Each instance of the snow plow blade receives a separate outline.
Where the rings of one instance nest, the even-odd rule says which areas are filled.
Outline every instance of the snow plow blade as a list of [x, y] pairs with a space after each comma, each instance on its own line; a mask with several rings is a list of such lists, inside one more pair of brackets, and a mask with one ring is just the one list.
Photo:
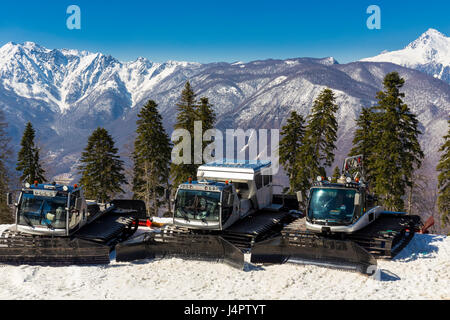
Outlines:
[[122, 262], [153, 258], [173, 257], [192, 260], [196, 260], [216, 262], [222, 262], [235, 268], [244, 269], [244, 255], [240, 250], [230, 243], [219, 236], [209, 235], [185, 234], [176, 234], [160, 232], [149, 232], [136, 237], [125, 242], [121, 243], [116, 246], [116, 261]]
[[49, 238], [39, 239], [23, 236], [25, 237], [5, 238], [0, 239], [0, 264], [17, 265], [63, 266], [76, 265], [90, 265], [109, 264], [110, 260], [109, 255], [111, 249], [107, 246], [79, 239], [71, 240], [67, 238]]
[[359, 272], [363, 274], [371, 275], [375, 273], [377, 263], [375, 258], [363, 248], [358, 245], [353, 241], [337, 240], [310, 235], [304, 237], [300, 236], [291, 239], [287, 237], [279, 237], [256, 243], [252, 249], [251, 258], [251, 263], [270, 264], [282, 264], [287, 262], [294, 263], [315, 265], [332, 268]]

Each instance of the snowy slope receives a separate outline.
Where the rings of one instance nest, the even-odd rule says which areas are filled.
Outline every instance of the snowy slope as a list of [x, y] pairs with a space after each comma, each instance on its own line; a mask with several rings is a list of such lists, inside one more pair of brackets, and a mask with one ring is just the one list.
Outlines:
[[0, 299], [28, 299], [32, 300], [75, 299], [79, 300], [88, 299], [100, 300], [107, 299], [140, 299], [149, 300], [174, 299], [218, 300], [223, 299], [354, 299], [450, 299], [450, 237], [431, 235], [416, 235], [407, 247], [392, 261], [377, 261], [381, 271], [379, 280], [354, 273], [334, 270], [313, 266], [302, 266], [289, 264], [268, 266], [257, 266], [247, 263], [243, 272], [222, 264], [176, 259], [138, 261], [133, 263], [118, 263], [114, 261], [108, 266], [73, 267], [0, 266]]
[[417, 39], [401, 50], [389, 52], [384, 52], [377, 56], [369, 58], [363, 59], [360, 61], [379, 62], [389, 62], [419, 70], [440, 79], [450, 83], [450, 37], [448, 37], [434, 29], [430, 28]]

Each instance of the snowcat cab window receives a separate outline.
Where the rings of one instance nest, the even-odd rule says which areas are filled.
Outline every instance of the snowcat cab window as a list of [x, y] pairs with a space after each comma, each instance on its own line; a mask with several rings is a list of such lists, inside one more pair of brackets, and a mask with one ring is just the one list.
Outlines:
[[19, 208], [19, 224], [26, 226], [47, 226], [51, 228], [65, 229], [66, 223], [66, 214], [65, 210], [67, 203], [67, 197], [58, 196], [52, 197], [36, 196], [31, 193], [23, 193]]
[[219, 207], [220, 197], [220, 192], [216, 192], [197, 190], [190, 190], [180, 189], [177, 195], [175, 207], [175, 218], [183, 218], [187, 220], [217, 221], [219, 221], [220, 205]]
[[310, 197], [308, 212], [308, 218], [314, 222], [314, 220], [319, 221], [324, 221], [336, 223], [350, 224], [353, 219], [355, 211], [354, 201], [356, 190], [323, 188], [324, 189], [319, 188], [315, 189], [312, 189]]
[[264, 175], [263, 178], [264, 182], [264, 186], [268, 186], [271, 182], [270, 175]]
[[261, 175], [259, 174], [258, 173], [255, 177], [255, 181], [256, 187], [258, 190], [262, 188], [263, 184], [263, 179]]
[[239, 183], [234, 183], [236, 191], [239, 197], [239, 198], [248, 199], [250, 194], [249, 186], [248, 183], [243, 183], [237, 182]]

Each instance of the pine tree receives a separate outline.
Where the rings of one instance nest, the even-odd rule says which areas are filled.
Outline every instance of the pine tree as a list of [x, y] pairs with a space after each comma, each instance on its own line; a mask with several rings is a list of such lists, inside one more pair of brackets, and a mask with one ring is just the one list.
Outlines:
[[374, 123], [377, 123], [376, 117], [380, 115], [374, 112], [373, 112], [371, 108], [363, 108], [358, 119], [356, 120], [356, 124], [357, 128], [355, 131], [353, 141], [353, 147], [350, 152], [348, 156], [353, 156], [362, 155], [364, 160], [364, 164], [365, 170], [366, 180], [374, 182], [370, 170], [372, 166], [370, 162], [372, 158], [374, 148], [377, 141], [379, 133], [378, 131], [374, 129]]
[[372, 126], [372, 132], [375, 133], [373, 140], [374, 143], [372, 155], [369, 156], [369, 172], [373, 178], [371, 182], [376, 193], [383, 196], [383, 202], [386, 207], [391, 210], [404, 210], [404, 200], [401, 198], [405, 195], [407, 187], [412, 187], [412, 177], [414, 170], [419, 167], [424, 156], [418, 141], [418, 137], [420, 133], [418, 126], [418, 121], [415, 115], [411, 113], [407, 105], [403, 103], [402, 99], [405, 94], [400, 92], [400, 88], [404, 85], [404, 81], [397, 72], [393, 72], [386, 75], [383, 83], [386, 91], [381, 91], [377, 94], [378, 104], [372, 108], [377, 113]]
[[216, 121], [216, 115], [212, 107], [214, 107], [209, 103], [209, 99], [205, 97], [200, 98], [200, 103], [197, 107], [197, 111], [199, 120], [202, 121], [202, 129], [203, 133], [210, 129], [213, 129], [215, 125]]
[[282, 127], [281, 133], [282, 137], [279, 144], [279, 151], [280, 163], [284, 168], [289, 177], [290, 185], [289, 193], [295, 192], [295, 176], [296, 172], [295, 167], [295, 163], [298, 157], [301, 145], [302, 145], [305, 132], [304, 119], [301, 115], [298, 114], [294, 111], [292, 111], [290, 116], [287, 120], [286, 125]]
[[[213, 106], [209, 103], [209, 99], [205, 97], [201, 97], [203, 98], [200, 98], [200, 103], [196, 108], [197, 115], [197, 119], [202, 122], [202, 138], [207, 130], [214, 129], [216, 121], [216, 115], [213, 109]], [[202, 150], [206, 149], [205, 148], [210, 142], [206, 141], [203, 141], [202, 146]]]
[[134, 171], [133, 186], [134, 198], [144, 200], [146, 204], [148, 215], [158, 215], [158, 208], [162, 205], [161, 197], [165, 188], [169, 188], [168, 182], [170, 173], [171, 145], [170, 139], [165, 130], [162, 123], [162, 118], [157, 109], [157, 105], [154, 101], [150, 100], [141, 110], [138, 115], [137, 126], [137, 135], [134, 146], [133, 161], [134, 159]]
[[36, 180], [38, 183], [42, 183], [46, 181], [45, 176], [45, 171], [42, 167], [40, 160], [39, 152], [39, 148], [36, 147], [34, 141], [35, 135], [35, 131], [32, 126], [31, 122], [28, 122], [25, 129], [21, 142], [21, 149], [18, 154], [18, 161], [16, 169], [18, 171], [22, 174], [20, 178], [21, 182], [25, 182], [34, 183]]
[[334, 169], [332, 177], [332, 181], [333, 183], [337, 183], [338, 180], [341, 176], [341, 172], [338, 166], [337, 165]]
[[[185, 86], [182, 92], [180, 101], [177, 105], [177, 121], [174, 127], [176, 129], [185, 129], [190, 133], [191, 139], [191, 163], [173, 164], [171, 166], [171, 173], [175, 185], [178, 185], [186, 181], [190, 178], [196, 177], [198, 165], [194, 165], [194, 123], [198, 116], [196, 110], [196, 96], [189, 82], [186, 82]], [[175, 144], [179, 143], [182, 138], [179, 140], [174, 142]], [[183, 157], [183, 154], [179, 155]]]
[[[204, 97], [201, 98], [199, 104], [196, 100], [196, 96], [189, 82], [187, 82], [182, 92], [180, 101], [177, 105], [178, 114], [177, 115], [177, 122], [175, 125], [175, 129], [185, 129], [191, 134], [191, 164], [172, 164], [171, 169], [171, 174], [174, 179], [174, 184], [177, 185], [188, 180], [190, 178], [195, 178], [197, 174], [197, 170], [200, 164], [195, 164], [194, 149], [194, 125], [197, 120], [202, 123], [201, 139], [207, 130], [213, 129], [216, 121], [216, 115], [208, 98]], [[202, 152], [207, 144], [210, 142], [204, 141], [202, 144]], [[180, 143], [177, 140], [175, 144]], [[204, 154], [200, 154], [201, 157]]]
[[[448, 132], [446, 136], [444, 136], [444, 143], [439, 150], [442, 154], [441, 158], [437, 166], [437, 171], [440, 172], [438, 176], [438, 188], [439, 192], [438, 203], [438, 208], [441, 213], [441, 221], [443, 226], [450, 223], [449, 210], [450, 212], [450, 185], [449, 187], [450, 179], [450, 127]], [[447, 121], [450, 126], [450, 120]]]
[[334, 152], [336, 148], [335, 144], [337, 137], [338, 124], [335, 115], [339, 108], [336, 103], [333, 91], [327, 88], [322, 91], [314, 102], [311, 115], [308, 118], [308, 124], [305, 131], [304, 142], [300, 149], [295, 167], [296, 172], [295, 183], [296, 190], [306, 192], [311, 186], [311, 182], [318, 176], [326, 176], [326, 167], [330, 167], [334, 160]]
[[9, 146], [10, 140], [7, 134], [6, 130], [8, 125], [5, 120], [4, 115], [2, 110], [0, 110], [0, 224], [8, 224], [13, 222], [13, 217], [11, 209], [7, 206], [5, 194], [9, 192], [10, 188], [9, 189], [10, 176], [6, 164], [12, 152]]
[[114, 145], [114, 141], [105, 128], [98, 127], [88, 139], [88, 144], [84, 151], [80, 160], [81, 164], [78, 169], [82, 176], [80, 182], [81, 185], [84, 189], [86, 198], [96, 200], [105, 203], [111, 200], [114, 195], [124, 192], [120, 185], [127, 184], [124, 173], [123, 162], [117, 154], [118, 150]]

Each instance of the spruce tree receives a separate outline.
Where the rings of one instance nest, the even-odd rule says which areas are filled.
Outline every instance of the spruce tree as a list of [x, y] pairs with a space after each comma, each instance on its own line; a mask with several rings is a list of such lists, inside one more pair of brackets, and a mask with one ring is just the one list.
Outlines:
[[10, 190], [9, 185], [10, 179], [10, 175], [7, 168], [7, 163], [9, 159], [12, 154], [9, 144], [10, 140], [6, 130], [8, 125], [5, 120], [4, 115], [2, 110], [0, 110], [0, 224], [6, 224], [13, 223], [13, 217], [11, 209], [7, 205], [6, 199], [6, 195]]
[[216, 121], [216, 115], [213, 109], [211, 104], [209, 103], [209, 99], [205, 97], [201, 97], [203, 98], [200, 98], [200, 103], [197, 107], [198, 118], [202, 123], [202, 129], [203, 133], [210, 129], [213, 129], [215, 125]]
[[[449, 187], [450, 179], [450, 127], [446, 136], [444, 136], [444, 143], [439, 150], [442, 154], [441, 158], [437, 166], [437, 171], [439, 172], [438, 179], [438, 189], [439, 193], [438, 200], [438, 208], [441, 214], [441, 221], [443, 225], [449, 224], [450, 220], [449, 214], [450, 208], [450, 185]], [[450, 120], [448, 120], [448, 124], [450, 125]]]
[[334, 152], [336, 148], [335, 144], [337, 137], [338, 124], [335, 115], [339, 108], [335, 101], [334, 92], [327, 88], [322, 91], [314, 102], [310, 116], [308, 118], [308, 123], [305, 130], [304, 142], [300, 149], [294, 170], [296, 170], [295, 184], [296, 190], [306, 192], [311, 186], [312, 181], [318, 176], [326, 176], [326, 167], [330, 167], [334, 160]]
[[279, 144], [279, 153], [280, 163], [284, 168], [289, 177], [290, 185], [289, 192], [291, 193], [295, 192], [295, 173], [296, 175], [295, 165], [303, 140], [305, 132], [304, 118], [300, 115], [293, 111], [292, 111], [290, 116], [287, 120], [286, 125], [282, 127], [281, 133], [282, 137]]
[[[185, 129], [190, 133], [191, 139], [191, 163], [187, 164], [171, 164], [171, 174], [174, 180], [174, 184], [177, 185], [188, 180], [190, 178], [195, 178], [197, 174], [197, 170], [200, 164], [195, 164], [194, 149], [194, 125], [196, 121], [200, 121], [202, 124], [202, 133], [201, 131], [202, 138], [204, 133], [209, 129], [213, 129], [216, 121], [216, 116], [211, 104], [209, 103], [209, 99], [203, 96], [198, 103], [195, 94], [189, 82], [187, 82], [182, 92], [180, 101], [177, 105], [178, 114], [177, 115], [177, 121], [175, 125], [175, 129]], [[202, 152], [209, 142], [205, 141], [202, 144]], [[175, 141], [176, 145], [181, 141]]]
[[[216, 115], [211, 104], [209, 103], [209, 99], [205, 97], [201, 97], [203, 98], [200, 98], [200, 102], [196, 109], [197, 115], [197, 119], [202, 122], [202, 136], [203, 138], [204, 134], [207, 130], [214, 129], [216, 121]], [[202, 151], [204, 150], [206, 146], [211, 142], [208, 141], [203, 141], [202, 146]]]
[[34, 183], [36, 180], [38, 183], [42, 183], [46, 181], [45, 176], [45, 170], [43, 169], [40, 161], [39, 150], [35, 145], [34, 138], [35, 140], [35, 131], [31, 123], [32, 122], [28, 122], [25, 129], [21, 142], [21, 148], [18, 154], [18, 161], [17, 165], [16, 170], [21, 173], [20, 181], [25, 182]]
[[356, 121], [356, 125], [357, 127], [354, 134], [353, 143], [353, 147], [350, 152], [348, 156], [353, 156], [362, 155], [364, 160], [365, 173], [367, 181], [371, 181], [374, 183], [371, 173], [371, 164], [370, 162], [373, 158], [373, 152], [375, 145], [377, 141], [379, 133], [374, 127], [374, 124], [377, 122], [376, 117], [380, 115], [374, 112], [373, 112], [372, 108], [363, 108], [358, 119]]
[[134, 198], [144, 200], [146, 205], [148, 215], [157, 215], [158, 209], [162, 204], [161, 197], [165, 188], [169, 188], [168, 184], [170, 171], [171, 149], [171, 144], [170, 139], [163, 126], [162, 118], [157, 109], [157, 105], [154, 101], [150, 100], [141, 110], [138, 115], [137, 126], [137, 135], [134, 146], [133, 161], [134, 159], [134, 171], [133, 186]]
[[[180, 102], [177, 105], [177, 121], [174, 127], [176, 129], [185, 129], [190, 133], [191, 145], [191, 163], [173, 164], [171, 166], [171, 173], [175, 185], [178, 185], [186, 181], [190, 178], [194, 178], [196, 177], [198, 165], [194, 165], [194, 123], [198, 116], [196, 110], [196, 96], [189, 82], [186, 82], [185, 86], [181, 94]], [[182, 138], [179, 140], [173, 142], [176, 144], [180, 142]], [[181, 152], [180, 156], [183, 156], [182, 151]]]
[[89, 138], [87, 146], [83, 152], [80, 160], [81, 164], [78, 168], [81, 178], [80, 183], [84, 190], [86, 198], [96, 200], [105, 203], [111, 200], [117, 193], [124, 193], [121, 184], [127, 184], [124, 173], [123, 162], [117, 154], [118, 150], [114, 145], [114, 141], [105, 128], [98, 127]]
[[371, 177], [374, 177], [371, 182], [374, 187], [375, 192], [383, 197], [383, 204], [390, 210], [396, 210], [400, 211], [404, 210], [404, 201], [402, 198], [405, 194], [408, 187], [412, 188], [412, 177], [414, 170], [420, 167], [422, 160], [424, 156], [418, 141], [418, 137], [420, 133], [416, 116], [412, 114], [407, 105], [403, 103], [402, 99], [405, 95], [400, 92], [400, 88], [404, 85], [404, 81], [397, 72], [393, 72], [386, 75], [383, 82], [385, 90], [377, 93], [378, 104], [372, 108], [377, 114], [372, 127], [373, 139], [374, 144], [372, 153], [369, 157], [369, 170]]
[[337, 165], [334, 169], [332, 177], [332, 181], [333, 183], [337, 183], [338, 180], [341, 176], [341, 172], [338, 166]]

